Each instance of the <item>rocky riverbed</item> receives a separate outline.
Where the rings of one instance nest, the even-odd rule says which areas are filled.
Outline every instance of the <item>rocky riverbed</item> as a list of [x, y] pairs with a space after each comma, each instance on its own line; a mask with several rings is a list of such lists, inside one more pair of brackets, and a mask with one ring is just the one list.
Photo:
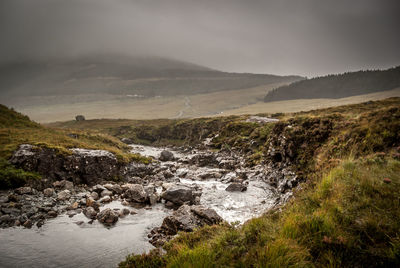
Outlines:
[[[47, 180], [45, 184], [33, 184], [13, 190], [0, 192], [0, 251], [0, 263], [6, 267], [30, 266], [55, 267], [79, 266], [88, 267], [109, 267], [123, 259], [129, 253], [141, 253], [155, 246], [160, 246], [175, 235], [178, 231], [190, 231], [201, 225], [218, 223], [222, 221], [242, 223], [250, 218], [260, 215], [265, 211], [286, 201], [291, 195], [291, 189], [298, 184], [298, 177], [287, 167], [277, 168], [269, 164], [248, 167], [245, 160], [238, 153], [228, 152], [214, 152], [204, 148], [160, 148], [137, 145], [131, 145], [132, 151], [157, 159], [149, 165], [134, 163], [124, 166], [119, 165], [112, 154], [104, 151], [74, 149], [71, 156], [62, 158], [47, 155], [53, 152], [35, 151], [31, 145], [22, 145], [12, 158], [12, 162], [27, 169], [47, 172]], [[107, 175], [122, 175], [122, 182], [107, 181]], [[50, 168], [43, 165], [42, 157], [50, 164], [52, 160], [58, 163]]]

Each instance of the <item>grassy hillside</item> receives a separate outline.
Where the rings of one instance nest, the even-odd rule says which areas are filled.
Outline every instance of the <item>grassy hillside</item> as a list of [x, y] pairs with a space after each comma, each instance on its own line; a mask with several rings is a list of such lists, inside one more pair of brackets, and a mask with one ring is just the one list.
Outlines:
[[[14, 111], [0, 104], [0, 188], [4, 188], [15, 187], [21, 185], [28, 179], [39, 178], [37, 174], [28, 173], [13, 167], [7, 161], [20, 144], [28, 143], [40, 147], [44, 147], [57, 149], [61, 153], [69, 153], [68, 148], [76, 148], [99, 149], [107, 150], [113, 152], [120, 161], [149, 161], [139, 155], [129, 153], [129, 147], [122, 143], [117, 139], [106, 134], [90, 131], [69, 131], [50, 129], [32, 121], [28, 117]], [[74, 134], [72, 138], [67, 134]]]
[[[182, 233], [163, 247], [167, 252], [163, 254], [156, 250], [149, 254], [129, 256], [120, 266], [125, 267], [324, 267], [395, 267], [400, 265], [400, 205], [398, 197], [400, 193], [400, 97], [386, 100], [353, 105], [336, 107], [294, 114], [280, 114], [281, 121], [270, 125], [261, 125], [243, 122], [244, 117], [230, 117], [219, 120], [226, 120], [218, 126], [213, 119], [203, 119], [202, 125], [221, 133], [214, 143], [215, 148], [239, 149], [248, 154], [249, 160], [264, 161], [271, 161], [268, 148], [271, 144], [282, 153], [292, 150], [292, 154], [286, 155], [306, 181], [288, 204], [239, 226], [225, 224], [201, 228], [192, 233]], [[186, 122], [173, 122], [171, 128], [179, 130], [179, 124], [190, 124]], [[192, 121], [192, 133], [195, 133], [197, 121]], [[185, 142], [189, 142], [190, 138], [184, 137]], [[281, 137], [287, 138], [283, 144]]]
[[286, 86], [279, 87], [269, 92], [265, 97], [264, 101], [268, 102], [285, 100], [302, 99], [331, 98], [341, 98], [389, 90], [400, 87], [400, 66], [385, 70], [351, 72], [337, 75], [331, 75], [298, 81]]
[[303, 78], [298, 76], [278, 76], [272, 75], [227, 73], [185, 62], [157, 57], [135, 57], [120, 55], [101, 54], [84, 56], [77, 58], [63, 58], [44, 61], [35, 61], [13, 62], [0, 65], [0, 96], [11, 98], [34, 96], [46, 96], [98, 94], [131, 95], [142, 95], [146, 97], [163, 96], [188, 95], [227, 90], [247, 88], [274, 83], [292, 82]]

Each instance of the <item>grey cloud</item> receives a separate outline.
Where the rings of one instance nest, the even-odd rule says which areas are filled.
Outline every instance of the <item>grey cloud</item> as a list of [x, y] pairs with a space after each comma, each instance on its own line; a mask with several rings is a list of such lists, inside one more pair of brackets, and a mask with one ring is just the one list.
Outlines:
[[384, 0], [332, 0], [328, 1], [314, 0], [301, 0], [297, 1], [281, 0], [270, 1], [242, 0], [112, 0], [2, 0], [0, 4], [0, 61], [8, 61], [17, 59], [74, 56], [87, 53], [110, 52], [137, 55], [149, 54], [189, 61], [221, 70], [243, 72], [314, 75], [369, 68], [386, 68], [400, 63], [400, 36], [397, 31], [400, 24], [400, 1]]

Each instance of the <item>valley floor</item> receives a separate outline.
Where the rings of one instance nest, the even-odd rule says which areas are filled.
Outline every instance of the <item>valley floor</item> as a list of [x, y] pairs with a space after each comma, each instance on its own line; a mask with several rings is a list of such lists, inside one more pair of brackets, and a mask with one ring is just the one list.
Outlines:
[[136, 98], [132, 96], [108, 95], [64, 96], [28, 97], [24, 100], [15, 101], [11, 100], [4, 102], [20, 112], [27, 115], [35, 121], [43, 123], [71, 120], [78, 114], [83, 114], [87, 119], [104, 118], [116, 119], [120, 118], [144, 120], [162, 118], [172, 119], [177, 118], [192, 118], [210, 116], [232, 115], [266, 113], [283, 113], [305, 111], [348, 104], [359, 103], [371, 100], [378, 100], [386, 98], [400, 96], [400, 88], [388, 91], [337, 99], [306, 99], [263, 103], [265, 93], [279, 85], [275, 84], [239, 90], [233, 90], [186, 96], [142, 98]]

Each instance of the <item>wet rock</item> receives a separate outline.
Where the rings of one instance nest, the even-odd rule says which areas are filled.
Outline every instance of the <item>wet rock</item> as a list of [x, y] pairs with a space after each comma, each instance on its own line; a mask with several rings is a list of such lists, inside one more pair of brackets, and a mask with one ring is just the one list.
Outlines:
[[56, 211], [51, 210], [51, 211], [48, 212], [47, 215], [52, 218], [58, 217], [56, 216], [58, 215]]
[[222, 221], [222, 218], [212, 209], [207, 208], [202, 206], [194, 206], [182, 205], [178, 210], [174, 211], [172, 215], [165, 217], [161, 226], [162, 227], [154, 228], [149, 235], [150, 241], [154, 246], [161, 246], [167, 241], [180, 231], [192, 232], [196, 228], [200, 226], [207, 225], [216, 224]]
[[47, 188], [43, 190], [43, 192], [44, 196], [48, 197], [52, 197], [54, 194], [55, 193], [53, 188]]
[[224, 190], [231, 192], [242, 192], [247, 190], [247, 186], [241, 183], [239, 183], [235, 182], [237, 183], [232, 183]]
[[105, 184], [104, 186], [107, 190], [111, 191], [116, 194], [120, 194], [122, 193], [122, 189], [120, 185], [116, 184]]
[[191, 207], [191, 211], [203, 221], [203, 224], [207, 224], [210, 225], [219, 223], [223, 221], [223, 220], [217, 213], [214, 209], [207, 208], [203, 206], [197, 205]]
[[147, 198], [147, 194], [144, 189], [142, 185], [136, 184], [125, 184], [121, 186], [124, 192], [123, 195], [124, 199], [125, 198], [129, 201], [133, 202], [142, 203], [146, 202]]
[[86, 217], [90, 219], [95, 219], [97, 215], [97, 214], [96, 210], [92, 207], [87, 207], [87, 208], [83, 210], [83, 213]]
[[70, 218], [76, 215], [77, 215], [77, 211], [73, 210], [71, 210], [66, 213]]
[[122, 138], [121, 141], [122, 142], [126, 144], [133, 144], [133, 140], [129, 138]]
[[26, 228], [30, 229], [31, 228], [33, 224], [31, 220], [29, 219], [23, 223], [23, 226]]
[[90, 196], [95, 200], [98, 200], [99, 198], [99, 194], [98, 193], [94, 191], [95, 192], [91, 192]]
[[107, 190], [103, 190], [100, 195], [102, 197], [108, 196], [112, 196], [113, 193], [110, 191], [106, 189]]
[[53, 187], [57, 189], [62, 189], [73, 190], [74, 186], [73, 182], [72, 182], [65, 180], [60, 180], [62, 181], [57, 181], [53, 183]]
[[79, 203], [78, 202], [74, 202], [74, 203], [70, 205], [67, 209], [68, 210], [74, 210], [78, 208], [79, 207]]
[[108, 203], [112, 201], [111, 197], [107, 195], [107, 196], [102, 197], [99, 201], [101, 203]]
[[210, 167], [218, 167], [219, 163], [217, 160], [216, 155], [212, 153], [208, 153], [200, 153], [192, 157], [189, 162], [198, 166], [201, 167], [209, 166]]
[[99, 184], [98, 184], [92, 187], [92, 191], [93, 191], [99, 194], [103, 191], [107, 189], [103, 186]]
[[7, 224], [11, 222], [12, 220], [11, 216], [6, 214], [7, 215], [4, 215], [0, 216], [0, 224]]
[[155, 205], [158, 201], [159, 200], [159, 196], [157, 194], [153, 193], [154, 194], [150, 194], [149, 197], [149, 201], [151, 205]]
[[26, 194], [31, 194], [32, 192], [32, 188], [30, 187], [19, 187], [21, 188], [17, 188], [15, 191], [16, 193], [21, 195]]
[[37, 227], [40, 228], [44, 225], [44, 220], [39, 220], [36, 224]]
[[103, 150], [92, 150], [76, 148], [70, 150], [73, 154], [59, 154], [56, 149], [38, 147], [27, 144], [21, 144], [10, 160], [10, 162], [14, 165], [25, 170], [37, 172], [47, 179], [41, 180], [41, 184], [48, 180], [48, 184], [45, 188], [49, 187], [51, 183], [61, 178], [70, 178], [76, 184], [82, 184], [93, 185], [111, 177], [123, 177], [127, 172], [126, 164], [120, 163], [117, 159], [114, 154]]
[[195, 199], [195, 195], [193, 193], [192, 189], [184, 186], [174, 186], [169, 188], [162, 194], [162, 198], [173, 203], [174, 204], [179, 206], [185, 204], [194, 204]]
[[57, 199], [61, 201], [69, 200], [71, 196], [71, 192], [68, 190], [64, 190], [60, 192], [57, 195]]
[[117, 212], [109, 208], [107, 208], [99, 213], [97, 216], [98, 221], [104, 224], [105, 225], [111, 225], [117, 222], [119, 217], [118, 218], [119, 214]]
[[174, 154], [172, 152], [165, 150], [161, 152], [159, 158], [160, 161], [173, 161], [174, 159]]
[[150, 165], [152, 164], [147, 165], [142, 163], [133, 162], [129, 164], [127, 168], [127, 172], [128, 178], [138, 177], [142, 178], [148, 175], [153, 175], [154, 173], [155, 175], [154, 170], [156, 167], [155, 165]]

